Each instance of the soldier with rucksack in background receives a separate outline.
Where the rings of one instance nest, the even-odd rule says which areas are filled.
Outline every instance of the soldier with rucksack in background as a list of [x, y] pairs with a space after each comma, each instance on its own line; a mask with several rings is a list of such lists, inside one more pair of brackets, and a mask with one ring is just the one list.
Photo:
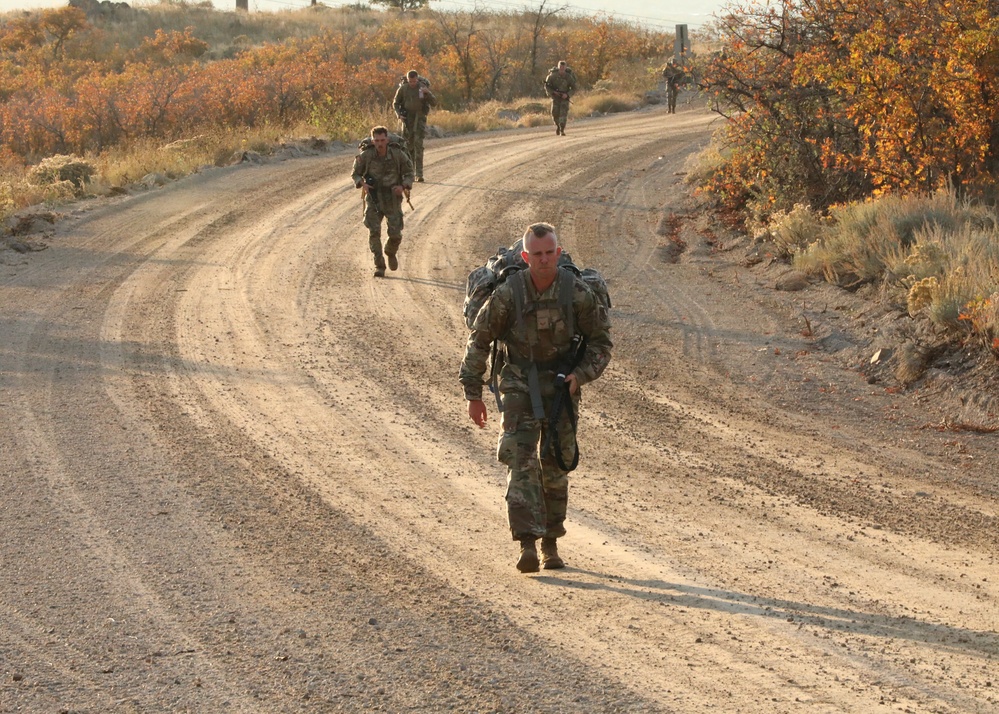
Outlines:
[[[612, 346], [608, 312], [610, 302], [604, 281], [595, 270], [579, 272], [560, 246], [553, 226], [541, 222], [528, 227], [521, 242], [469, 276], [464, 316], [471, 330], [459, 373], [470, 419], [484, 429], [488, 411], [482, 398], [487, 364], [491, 361], [493, 374], [489, 380], [501, 415], [502, 430], [496, 458], [508, 467], [507, 512], [512, 537], [521, 544], [516, 568], [524, 573], [565, 567], [557, 547], [557, 539], [564, 535], [568, 493], [568, 473], [576, 467], [579, 455], [575, 432], [581, 386], [598, 378], [609, 364]], [[542, 538], [540, 562], [536, 541]]]
[[[402, 202], [408, 195], [413, 183], [413, 167], [408, 153], [398, 144], [391, 142], [388, 128], [376, 125], [371, 131], [370, 139], [361, 142], [359, 154], [355, 158], [352, 170], [352, 179], [356, 188], [361, 189], [364, 203], [364, 225], [369, 229], [369, 247], [374, 257], [375, 277], [384, 277], [387, 256], [389, 269], [396, 271], [399, 266], [397, 254], [402, 240], [403, 221]], [[387, 224], [388, 239], [383, 248], [381, 238], [381, 226], [383, 218]]]
[[563, 59], [557, 65], [550, 70], [544, 82], [544, 88], [547, 96], [551, 98], [551, 115], [556, 128], [556, 135], [565, 135], [565, 128], [572, 94], [576, 91], [577, 83], [575, 74]]
[[398, 88], [393, 101], [393, 107], [403, 126], [403, 133], [409, 153], [414, 165], [415, 180], [419, 182], [424, 181], [423, 169], [424, 147], [424, 140], [428, 115], [431, 107], [436, 106], [437, 101], [430, 89], [430, 81], [414, 70], [410, 70]]
[[668, 59], [662, 71], [662, 75], [666, 82], [668, 113], [675, 113], [678, 94], [680, 87], [686, 84], [688, 79], [683, 62], [683, 55], [681, 55], [681, 62], [678, 63], [675, 58], [671, 57]]

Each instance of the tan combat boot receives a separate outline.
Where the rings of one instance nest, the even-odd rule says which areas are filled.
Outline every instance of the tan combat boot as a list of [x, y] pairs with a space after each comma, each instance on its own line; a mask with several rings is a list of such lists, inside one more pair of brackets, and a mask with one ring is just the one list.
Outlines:
[[520, 556], [516, 565], [517, 569], [522, 573], [534, 573], [539, 571], [539, 562], [535, 539], [531, 538], [524, 538], [520, 540], [521, 546]]
[[557, 539], [547, 537], [542, 539], [541, 549], [542, 557], [541, 561], [543, 569], [560, 569], [565, 567], [565, 563], [558, 553], [557, 546]]

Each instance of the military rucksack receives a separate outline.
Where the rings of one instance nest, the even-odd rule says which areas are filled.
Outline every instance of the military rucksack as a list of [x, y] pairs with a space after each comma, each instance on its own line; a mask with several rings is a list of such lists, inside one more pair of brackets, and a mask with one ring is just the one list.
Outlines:
[[[418, 75], [418, 84], [423, 86], [429, 89], [431, 86], [430, 80], [422, 75]], [[401, 78], [400, 86], [408, 83], [408, 75], [403, 75], [402, 80]]]
[[[389, 141], [388, 145], [402, 151], [412, 160], [412, 158], [409, 153], [406, 141], [403, 136], [390, 132], [388, 134]], [[361, 153], [370, 148], [375, 148], [372, 137], [368, 136], [361, 140], [358, 145], [358, 152]]]
[[[497, 286], [503, 283], [510, 275], [528, 267], [522, 257], [523, 243], [522, 239], [518, 239], [511, 247], [499, 247], [496, 253], [488, 259], [484, 265], [473, 270], [468, 276], [466, 282], [466, 296], [463, 307], [463, 312], [466, 325], [470, 330], [479, 311]], [[572, 271], [585, 282], [605, 309], [611, 309], [611, 301], [605, 280], [597, 269], [589, 268], [581, 270], [576, 266], [568, 252], [563, 251], [559, 257], [558, 266]]]
[[[553, 91], [556, 91], [549, 81], [553, 75], [558, 75], [558, 68], [557, 66], [550, 69], [546, 78], [542, 85], [546, 95], [550, 97]], [[571, 67], [566, 67], [566, 75], [571, 77], [574, 81], [578, 81], [574, 72]]]
[[[429, 90], [431, 86], [430, 80], [421, 75], [417, 76], [418, 86]], [[405, 122], [407, 117], [405, 109], [400, 106], [395, 107], [397, 114], [401, 120]], [[400, 89], [404, 86], [408, 85], [408, 76], [404, 75], [399, 85]], [[430, 107], [428, 104], [423, 104], [423, 115], [429, 115]]]
[[[404, 151], [408, 154], [406, 142], [403, 136], [390, 132], [388, 134], [389, 141], [388, 145]], [[359, 153], [375, 146], [372, 137], [368, 136], [361, 140], [358, 145], [358, 149]]]
[[[558, 67], [557, 65], [549, 69], [548, 74], [558, 74]], [[571, 75], [575, 77], [574, 70], [570, 67], [566, 65], [566, 74]]]

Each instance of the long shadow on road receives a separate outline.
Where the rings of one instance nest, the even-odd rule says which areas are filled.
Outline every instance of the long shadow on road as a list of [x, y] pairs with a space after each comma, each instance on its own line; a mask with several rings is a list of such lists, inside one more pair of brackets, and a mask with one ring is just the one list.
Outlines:
[[[850, 609], [831, 607], [789, 600], [761, 597], [722, 589], [698, 587], [659, 580], [634, 580], [604, 573], [569, 567], [564, 572], [565, 576], [537, 575], [533, 580], [553, 586], [579, 590], [601, 590], [676, 607], [685, 607], [795, 622], [851, 634], [922, 642], [965, 654], [974, 653], [990, 658], [999, 653], [999, 634], [940, 624], [923, 622], [910, 617], [894, 617]], [[588, 576], [591, 580], [585, 582], [568, 577], [573, 573]]]

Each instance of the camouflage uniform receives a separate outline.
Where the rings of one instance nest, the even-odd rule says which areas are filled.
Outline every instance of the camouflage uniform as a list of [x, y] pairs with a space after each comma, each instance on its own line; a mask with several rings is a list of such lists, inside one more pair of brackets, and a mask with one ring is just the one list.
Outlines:
[[402, 197], [393, 195], [392, 187], [400, 185], [411, 189], [413, 181], [413, 168], [409, 156], [400, 148], [388, 145], [385, 157], [379, 157], [374, 145], [359, 153], [353, 163], [352, 177], [355, 187], [360, 187], [368, 175], [375, 181], [375, 189], [369, 188], [365, 202], [364, 225], [369, 229], [369, 246], [377, 269], [385, 270], [385, 259], [382, 252], [381, 231], [382, 218], [386, 219], [388, 236], [384, 249], [386, 255], [395, 256], [402, 240], [403, 220]]
[[[549, 72], [544, 82], [546, 95], [551, 98], [551, 116], [559, 134], [564, 132], [570, 105], [570, 99], [576, 88], [576, 78], [572, 70], [567, 67], [564, 74], [559, 74], [558, 67], [554, 67]], [[566, 93], [568, 97], [563, 99], [554, 92]]]
[[[423, 175], [424, 141], [428, 114], [431, 107], [436, 106], [437, 101], [427, 85], [423, 83], [421, 78], [416, 87], [411, 87], [408, 81], [404, 81], [399, 85], [393, 101], [394, 110], [403, 122], [403, 132], [409, 153], [413, 161], [416, 178], [422, 181]], [[420, 98], [420, 89], [424, 95]]]
[[[607, 311], [581, 279], [565, 269], [560, 269], [556, 281], [539, 296], [526, 268], [514, 274], [497, 288], [479, 311], [470, 334], [460, 372], [466, 400], [481, 400], [487, 363], [493, 339], [500, 339], [505, 347], [506, 359], [499, 374], [499, 389], [503, 406], [501, 418], [502, 432], [498, 444], [497, 459], [508, 467], [508, 487], [506, 495], [509, 525], [514, 540], [539, 537], [558, 538], [564, 534], [568, 489], [567, 473], [559, 468], [553, 455], [540, 455], [540, 448], [546, 437], [555, 389], [556, 364], [562, 362], [569, 352], [574, 331], [587, 338], [586, 354], [574, 371], [581, 386], [601, 376], [610, 359], [612, 346]], [[564, 464], [573, 458], [575, 444], [571, 423], [564, 417], [557, 428]], [[533, 407], [529, 381], [532, 361], [537, 369], [540, 397], [546, 417], [538, 418]], [[566, 305], [559, 299], [565, 290], [571, 290], [574, 330], [567, 323]], [[522, 319], [517, 320], [515, 291], [521, 291], [523, 310]], [[578, 407], [581, 395], [579, 391], [573, 396], [573, 408]]]
[[674, 60], [670, 59], [663, 70], [662, 74], [666, 81], [667, 96], [668, 104], [668, 113], [675, 113], [678, 93], [679, 89], [679, 85], [685, 81], [685, 72], [682, 66], [676, 64]]

